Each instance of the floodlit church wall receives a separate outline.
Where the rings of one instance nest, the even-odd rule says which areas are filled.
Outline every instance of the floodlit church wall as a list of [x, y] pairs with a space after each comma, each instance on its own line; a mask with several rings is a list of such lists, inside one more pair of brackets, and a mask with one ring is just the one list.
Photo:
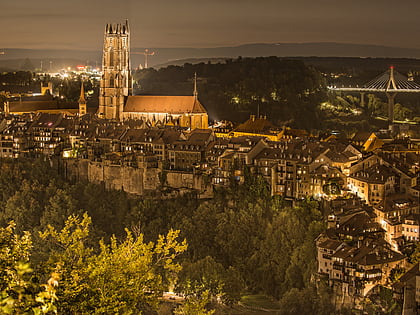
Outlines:
[[179, 126], [194, 129], [208, 129], [208, 115], [203, 113], [197, 114], [182, 114], [158, 113], [136, 112], [123, 112], [122, 116], [124, 120], [131, 119], [138, 120], [142, 120], [151, 122], [155, 121], [166, 122], [171, 118], [174, 121], [179, 120]]

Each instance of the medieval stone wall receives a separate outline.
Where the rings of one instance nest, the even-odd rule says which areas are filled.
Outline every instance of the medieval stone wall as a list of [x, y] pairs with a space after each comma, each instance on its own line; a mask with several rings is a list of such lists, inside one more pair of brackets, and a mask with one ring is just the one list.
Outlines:
[[61, 169], [64, 176], [71, 181], [82, 181], [86, 182], [89, 180], [88, 177], [89, 161], [87, 160], [65, 159], [67, 160], [58, 161], [57, 163], [59, 163]]
[[[127, 166], [115, 165], [108, 165], [103, 162], [97, 162], [81, 159], [70, 159], [62, 161], [62, 169], [65, 177], [73, 181], [83, 181], [105, 185], [105, 189], [110, 189], [123, 190], [128, 193], [138, 195], [143, 195], [147, 192], [154, 192], [159, 190], [162, 184], [160, 175], [163, 171], [159, 168], [139, 168]], [[211, 198], [213, 195], [213, 188], [210, 181], [206, 181], [205, 176], [200, 174], [194, 174], [190, 172], [174, 171], [165, 171], [165, 186], [182, 192], [187, 191], [197, 191], [199, 197], [204, 198]]]
[[194, 174], [189, 172], [175, 171], [169, 171], [166, 176], [166, 185], [172, 188], [179, 189], [183, 189], [194, 190], [198, 192], [200, 198], [211, 198], [213, 195], [213, 186], [211, 185], [211, 181], [206, 182], [204, 175], [200, 174]]

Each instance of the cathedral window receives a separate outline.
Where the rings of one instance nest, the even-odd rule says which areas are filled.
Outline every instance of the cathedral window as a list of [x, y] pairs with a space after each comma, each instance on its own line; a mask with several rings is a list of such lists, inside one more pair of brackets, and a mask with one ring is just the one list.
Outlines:
[[109, 53], [109, 64], [110, 66], [114, 66], [114, 55], [113, 50], [110, 50]]
[[122, 64], [125, 65], [126, 61], [126, 55], [127, 53], [125, 48], [122, 53]]
[[111, 75], [109, 81], [109, 87], [114, 87], [115, 82], [113, 81], [115, 81], [113, 75]]

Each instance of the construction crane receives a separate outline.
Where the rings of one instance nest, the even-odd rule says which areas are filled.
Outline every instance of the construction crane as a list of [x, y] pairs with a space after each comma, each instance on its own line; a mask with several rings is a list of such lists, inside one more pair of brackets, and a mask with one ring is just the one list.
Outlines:
[[[145, 59], [144, 68], [148, 68], [148, 56], [152, 56], [156, 53], [154, 52], [155, 51], [151, 52], [150, 53], [148, 49], [145, 49], [144, 52], [134, 52], [131, 54], [140, 54], [145, 56]], [[140, 69], [141, 67], [141, 63], [139, 67]]]

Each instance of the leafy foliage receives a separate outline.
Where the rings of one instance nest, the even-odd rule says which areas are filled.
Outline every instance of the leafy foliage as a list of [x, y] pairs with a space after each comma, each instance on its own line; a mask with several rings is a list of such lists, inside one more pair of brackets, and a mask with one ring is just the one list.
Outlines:
[[[127, 230], [127, 236], [120, 244], [114, 235], [108, 245], [101, 241], [99, 253], [95, 254], [93, 249], [86, 245], [86, 241], [89, 233], [90, 219], [85, 213], [83, 220], [75, 216], [70, 216], [62, 230], [58, 231], [51, 226], [41, 234], [42, 238], [48, 240], [57, 246], [52, 252], [49, 264], [60, 277], [60, 285], [57, 291], [58, 302], [57, 307], [60, 313], [94, 314], [108, 314], [113, 313], [136, 314], [140, 311], [156, 308], [158, 299], [162, 294], [164, 287], [163, 278], [170, 280], [172, 275], [180, 270], [180, 265], [174, 261], [178, 255], [186, 250], [187, 245], [185, 239], [181, 244], [177, 240], [180, 231], [169, 231], [166, 236], [160, 236], [156, 244], [151, 242], [144, 243], [142, 234], [135, 235]], [[173, 272], [173, 274], [166, 274], [162, 271]]]
[[[121, 191], [105, 191], [102, 186], [82, 183], [73, 184], [62, 181], [56, 173], [50, 169], [48, 162], [19, 160], [0, 164], [0, 185], [8, 194], [0, 195], [0, 204], [5, 206], [0, 213], [0, 224], [7, 224], [8, 219], [14, 219], [22, 225], [15, 228], [18, 233], [28, 230], [42, 233], [34, 233], [31, 262], [39, 279], [54, 272], [57, 276], [59, 285], [56, 289], [58, 311], [63, 313], [115, 313], [154, 309], [161, 292], [170, 286], [187, 294], [187, 298], [191, 301], [207, 292], [211, 301], [218, 300], [228, 305], [235, 304], [243, 293], [261, 293], [279, 300], [293, 288], [303, 292], [310, 286], [311, 276], [316, 270], [316, 252], [314, 240], [325, 227], [317, 203], [309, 200], [302, 201], [298, 206], [292, 207], [280, 198], [271, 197], [265, 181], [246, 172], [244, 185], [233, 183], [231, 187], [216, 190], [214, 199], [201, 201], [191, 194], [168, 200], [156, 200], [130, 197]], [[188, 252], [184, 242], [177, 241], [178, 237], [188, 239]], [[42, 170], [48, 177], [39, 175]], [[38, 168], [31, 167], [34, 162]]]
[[0, 310], [2, 314], [46, 314], [55, 313], [56, 309], [54, 303], [56, 300], [55, 289], [56, 283], [54, 274], [50, 279], [46, 285], [39, 285], [31, 275], [33, 270], [30, 268], [29, 259], [29, 251], [32, 245], [31, 239], [29, 233], [25, 232], [22, 236], [15, 234], [16, 223], [12, 222], [5, 228], [0, 228]]
[[208, 291], [204, 291], [200, 296], [194, 296], [188, 297], [184, 304], [175, 309], [174, 313], [176, 314], [174, 315], [210, 315], [214, 314], [215, 310], [208, 310], [207, 311], [206, 306], [209, 302], [209, 295]]

